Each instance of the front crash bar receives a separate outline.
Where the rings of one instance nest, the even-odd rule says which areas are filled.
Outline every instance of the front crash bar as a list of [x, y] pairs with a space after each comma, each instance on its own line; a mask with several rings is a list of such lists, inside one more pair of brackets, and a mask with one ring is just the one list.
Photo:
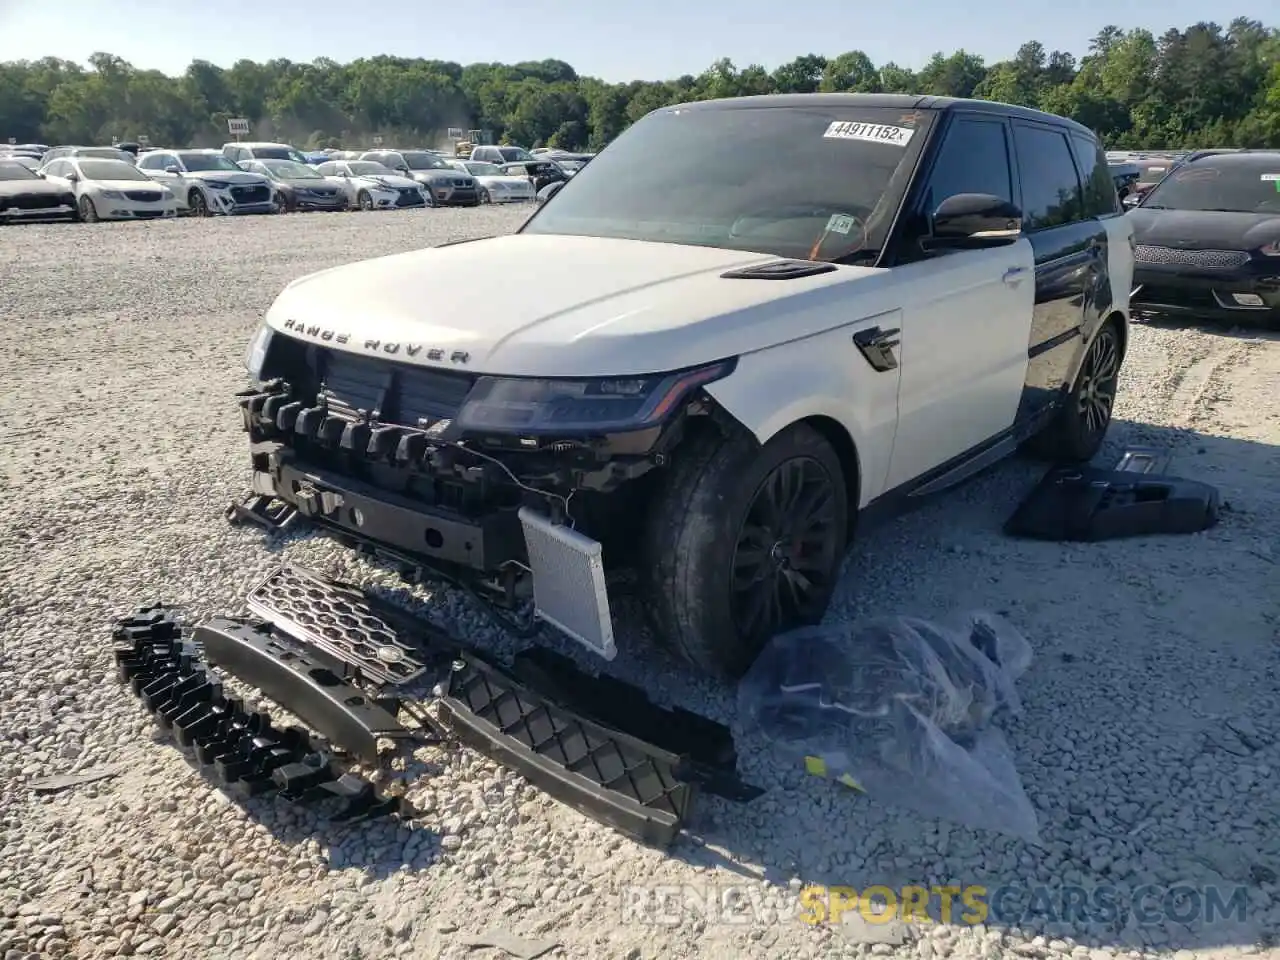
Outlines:
[[411, 734], [393, 716], [339, 676], [304, 645], [264, 624], [217, 618], [194, 629], [194, 642], [203, 648], [208, 660], [287, 708], [320, 735], [368, 763], [378, 762], [378, 738], [405, 738]]

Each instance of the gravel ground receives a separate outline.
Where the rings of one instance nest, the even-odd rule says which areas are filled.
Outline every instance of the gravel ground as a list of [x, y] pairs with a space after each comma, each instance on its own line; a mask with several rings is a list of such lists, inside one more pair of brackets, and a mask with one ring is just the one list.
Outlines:
[[[226, 524], [221, 511], [248, 483], [247, 453], [232, 401], [246, 339], [278, 290], [298, 275], [351, 260], [515, 227], [521, 211], [483, 209], [85, 226], [34, 226], [4, 230], [0, 250], [0, 316], [9, 346], [0, 356], [4, 512], [0, 524], [0, 955], [327, 958], [464, 955], [466, 935], [493, 928], [559, 941], [564, 958], [1073, 955], [1078, 957], [1268, 953], [1280, 928], [1277, 647], [1280, 530], [1280, 341], [1238, 332], [1135, 326], [1113, 441], [1171, 443], [1177, 472], [1219, 483], [1231, 507], [1220, 526], [1203, 535], [1077, 546], [1008, 542], [997, 530], [1038, 474], [1034, 465], [1011, 461], [942, 500], [866, 535], [852, 553], [832, 619], [895, 612], [930, 617], [964, 606], [1003, 611], [1031, 640], [1037, 659], [1019, 685], [1027, 710], [1007, 727], [1022, 778], [1041, 819], [1041, 847], [910, 816], [837, 786], [806, 777], [747, 740], [744, 772], [770, 792], [751, 806], [703, 799], [693, 830], [667, 857], [639, 847], [546, 798], [503, 769], [462, 750], [425, 751], [416, 759], [433, 770], [410, 791], [423, 813], [414, 823], [328, 828], [283, 805], [230, 803], [159, 737], [137, 703], [112, 681], [106, 632], [111, 618], [155, 597], [184, 605], [192, 618], [237, 611], [249, 585], [285, 557], [408, 596], [395, 578], [324, 540], [297, 534], [277, 545]], [[808, 926], [767, 912], [805, 883], [1067, 886], [1215, 885], [1248, 889], [1245, 921], [1117, 925], [1043, 913], [1015, 925], [874, 925], [875, 945], [851, 926]], [[665, 697], [732, 720], [733, 699], [654, 651], [623, 609], [616, 669]], [[742, 923], [692, 910], [649, 922], [628, 913], [628, 886], [695, 885], [705, 892], [743, 891], [755, 909]], [[457, 595], [415, 588], [439, 620], [497, 648], [506, 643]], [[35, 799], [28, 779], [119, 763], [118, 778]]]

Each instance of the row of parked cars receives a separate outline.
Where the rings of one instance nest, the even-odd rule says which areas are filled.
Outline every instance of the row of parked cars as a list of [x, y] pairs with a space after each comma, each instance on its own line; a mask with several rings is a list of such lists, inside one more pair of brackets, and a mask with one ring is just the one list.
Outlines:
[[325, 151], [308, 155], [285, 143], [236, 143], [217, 149], [142, 149], [135, 145], [50, 147], [38, 144], [16, 145], [0, 153], [0, 222], [65, 218], [84, 221], [157, 219], [187, 215], [202, 216], [292, 212], [308, 210], [377, 210], [534, 201], [542, 189], [568, 181], [591, 157], [546, 151], [536, 155], [519, 147], [474, 147], [468, 156], [432, 150]]

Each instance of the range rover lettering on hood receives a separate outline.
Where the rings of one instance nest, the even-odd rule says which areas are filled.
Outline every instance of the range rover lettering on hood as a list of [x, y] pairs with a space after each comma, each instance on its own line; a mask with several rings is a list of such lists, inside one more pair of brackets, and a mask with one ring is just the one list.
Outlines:
[[[447, 358], [451, 363], [466, 364], [470, 359], [469, 351], [455, 350], [450, 353], [441, 348], [429, 347], [419, 343], [385, 341], [374, 339], [368, 339], [354, 342], [367, 352], [395, 355], [402, 353], [406, 356], [413, 357], [423, 354], [428, 361], [442, 361]], [[286, 319], [281, 327], [295, 335], [319, 341], [344, 345], [354, 341], [348, 333], [293, 319]]]

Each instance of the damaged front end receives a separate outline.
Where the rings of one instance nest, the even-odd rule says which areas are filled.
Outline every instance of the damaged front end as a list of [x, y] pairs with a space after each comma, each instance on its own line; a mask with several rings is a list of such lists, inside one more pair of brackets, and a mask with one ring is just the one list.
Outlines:
[[690, 417], [711, 413], [711, 405], [699, 388], [732, 372], [733, 360], [662, 374], [582, 380], [494, 377], [467, 372], [465, 353], [428, 352], [446, 366], [428, 366], [404, 359], [409, 346], [368, 339], [359, 352], [334, 332], [298, 326], [295, 337], [263, 326], [251, 344], [245, 363], [257, 383], [239, 396], [244, 425], [250, 439], [255, 503], [232, 514], [279, 524], [293, 511], [331, 532], [467, 578], [510, 607], [532, 595], [538, 616], [607, 659], [615, 652], [602, 557], [607, 546], [612, 566], [627, 566], [652, 471], [666, 464]]

